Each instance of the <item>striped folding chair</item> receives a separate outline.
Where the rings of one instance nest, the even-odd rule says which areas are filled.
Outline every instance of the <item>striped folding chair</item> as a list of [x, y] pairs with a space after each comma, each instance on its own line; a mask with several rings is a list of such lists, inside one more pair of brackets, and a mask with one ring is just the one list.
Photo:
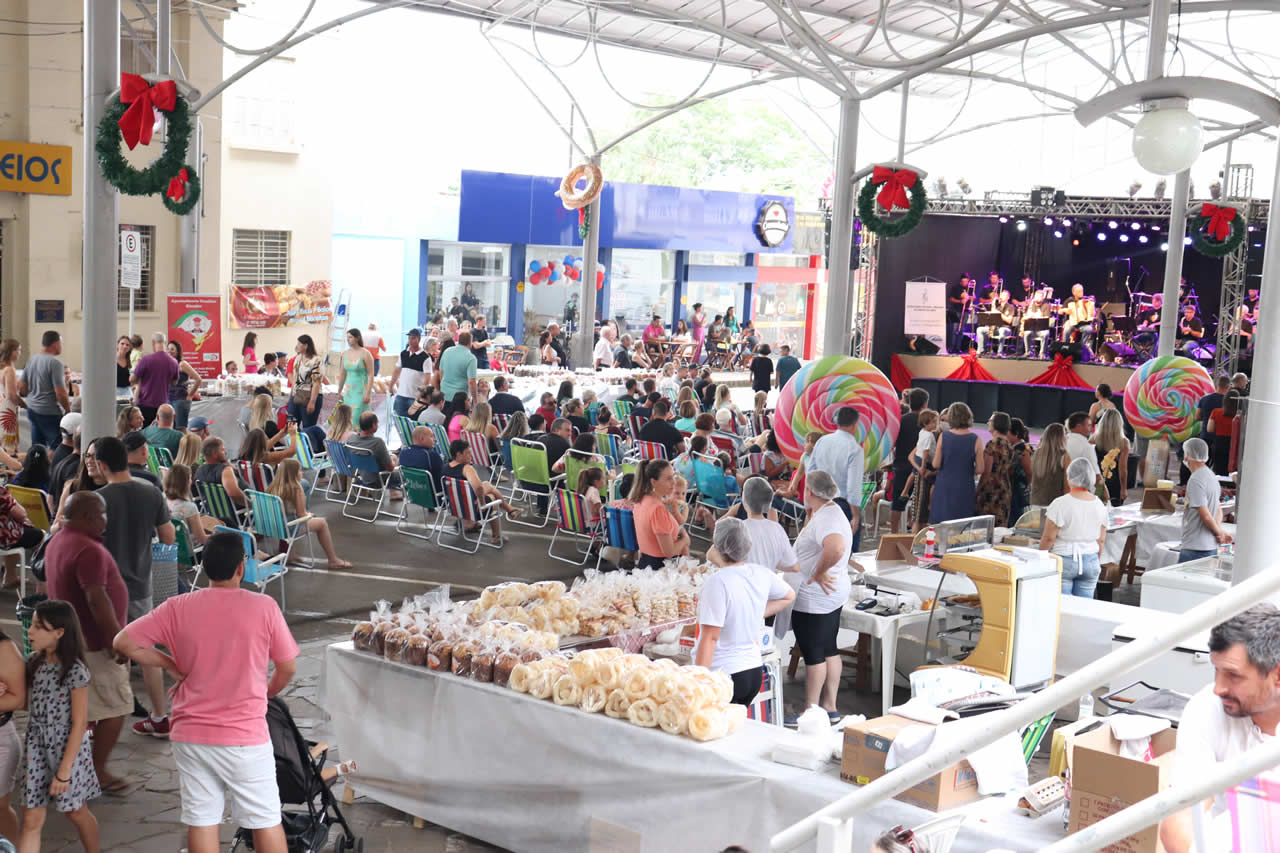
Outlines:
[[[396, 526], [396, 531], [415, 538], [430, 540], [439, 523], [441, 509], [430, 472], [422, 468], [400, 467], [406, 495]], [[422, 510], [424, 532], [417, 532], [408, 525], [410, 506], [417, 506]], [[435, 513], [435, 520], [429, 520], [427, 513]]]
[[723, 452], [727, 452], [729, 456], [729, 469], [731, 470], [736, 467], [738, 454], [737, 453], [735, 442], [726, 436], [718, 436], [713, 433], [709, 438], [715, 449], [716, 453]]
[[739, 461], [740, 468], [745, 468], [753, 475], [764, 476], [764, 454], [759, 452], [747, 452]]
[[[556, 489], [558, 512], [555, 529], [547, 553], [555, 560], [583, 566], [590, 558], [592, 544], [601, 541], [602, 520], [598, 518], [592, 519], [587, 517], [585, 502], [583, 496], [567, 488]], [[554, 554], [554, 549], [557, 538], [561, 533], [577, 541], [575, 549], [580, 558], [576, 560]]]
[[468, 445], [472, 453], [473, 465], [479, 470], [483, 470], [488, 472], [486, 479], [490, 482], [497, 482], [502, 469], [502, 457], [500, 452], [490, 451], [487, 437], [480, 433], [462, 430], [461, 435]]
[[308, 523], [313, 516], [309, 514], [292, 520], [288, 519], [281, 497], [256, 490], [248, 490], [246, 494], [250, 504], [252, 515], [251, 531], [259, 536], [279, 540], [284, 554], [282, 565], [287, 567], [294, 545], [303, 539], [307, 540], [310, 554], [307, 565], [315, 565], [314, 547], [314, 538], [310, 536]]
[[564, 455], [565, 465], [565, 487], [576, 490], [581, 472], [587, 468], [598, 467], [607, 474], [609, 469], [608, 459], [600, 454], [587, 454], [571, 449]]
[[594, 401], [586, 406], [586, 417], [588, 421], [593, 427], [597, 425], [597, 413], [602, 408], [602, 404], [598, 401]]
[[217, 519], [228, 527], [239, 528], [245, 521], [246, 510], [240, 510], [236, 508], [225, 488], [220, 483], [196, 482], [197, 491], [204, 505], [205, 513]]
[[750, 418], [753, 430], [755, 435], [760, 435], [769, 430], [771, 426], [773, 410], [767, 410], [762, 413], [757, 413], [753, 412]]
[[303, 487], [309, 499], [319, 473], [331, 467], [327, 453], [317, 454], [314, 450], [310, 440], [304, 433], [299, 433], [297, 443], [297, 455], [303, 474]]
[[[548, 503], [544, 509], [541, 522], [512, 519], [513, 523], [540, 528], [545, 527], [551, 519], [549, 502], [554, 489], [566, 479], [564, 473], [552, 476], [545, 446], [539, 442], [518, 438], [512, 440], [512, 450], [513, 483], [510, 500], [546, 499]], [[535, 512], [532, 517], [536, 519]]]
[[612, 409], [621, 424], [626, 424], [629, 416], [634, 404], [629, 399], [619, 399], [612, 402]]
[[[627, 552], [633, 553], [640, 550], [636, 536], [633, 513], [631, 509], [620, 508], [606, 505], [605, 510], [604, 545]], [[597, 558], [596, 570], [599, 570], [604, 548], [602, 547]]]
[[638, 440], [642, 429], [649, 419], [633, 414], [629, 414], [624, 423], [633, 440]]
[[253, 489], [264, 492], [270, 484], [274, 476], [274, 470], [265, 463], [254, 464], [246, 460], [239, 460], [235, 463], [245, 482]]
[[341, 442], [330, 439], [325, 439], [326, 455], [331, 472], [325, 494], [326, 501], [335, 502], [344, 502], [346, 493], [341, 489], [340, 480], [344, 477], [352, 480], [354, 476], [345, 447]]
[[610, 468], [620, 464], [625, 455], [621, 437], [610, 433], [602, 433], [596, 432], [597, 452], [608, 459]]
[[637, 458], [641, 460], [655, 460], [668, 458], [667, 449], [665, 445], [659, 442], [645, 441], [638, 440], [636, 443]]
[[[347, 463], [352, 472], [342, 513], [344, 516], [369, 523], [375, 522], [380, 515], [398, 518], [399, 514], [382, 508], [389, 500], [389, 485], [392, 472], [381, 470], [374, 455], [370, 450], [350, 445], [341, 445]], [[349, 511], [363, 500], [375, 500], [375, 509], [371, 516], [367, 518]], [[361, 474], [367, 475], [376, 485], [361, 481]]]
[[697, 496], [696, 505], [706, 507], [714, 515], [725, 512], [729, 507], [724, 471], [717, 457], [705, 454], [693, 454], [693, 467]]
[[[441, 547], [473, 554], [483, 545], [501, 550], [503, 544], [485, 540], [485, 526], [500, 514], [502, 499], [495, 499], [482, 505], [475, 492], [465, 479], [446, 477], [442, 481], [445, 500], [443, 511], [457, 520], [457, 529], [448, 531], [472, 547], [469, 548], [447, 543], [443, 539], [449, 527], [441, 517], [436, 526], [436, 544]], [[467, 525], [475, 525], [476, 539], [471, 539], [467, 534]]]
[[[203, 546], [195, 544], [185, 521], [176, 517], [171, 519], [175, 532], [175, 543], [177, 547], [179, 569], [191, 570], [198, 576], [200, 562]], [[201, 523], [196, 516], [194, 523]], [[194, 576], [191, 584], [194, 586]]]
[[259, 553], [255, 536], [249, 531], [218, 526], [215, 532], [230, 532], [240, 536], [245, 550], [244, 569], [244, 582], [256, 586], [259, 592], [264, 592], [269, 583], [276, 580], [280, 580], [281, 610], [285, 611], [285, 587], [283, 580], [287, 570], [284, 552], [266, 560], [258, 560], [255, 555]]
[[434, 435], [437, 449], [443, 456], [448, 457], [448, 449], [450, 442], [446, 428], [442, 425], [436, 424], [431, 424], [430, 427]]
[[393, 414], [391, 419], [402, 445], [406, 447], [412, 445], [412, 434], [414, 429], [417, 425], [416, 421], [406, 416]]

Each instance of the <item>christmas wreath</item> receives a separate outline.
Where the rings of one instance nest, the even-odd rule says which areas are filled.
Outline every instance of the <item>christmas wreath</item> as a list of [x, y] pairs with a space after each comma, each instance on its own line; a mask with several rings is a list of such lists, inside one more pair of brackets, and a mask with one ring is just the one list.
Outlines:
[[[903, 236], [911, 231], [920, 223], [927, 205], [927, 196], [918, 173], [910, 169], [893, 169], [878, 165], [873, 168], [872, 176], [864, 185], [858, 197], [858, 216], [865, 228], [881, 237], [892, 238]], [[905, 215], [891, 220], [879, 217], [874, 209], [877, 204], [887, 212], [897, 207], [906, 209]]]
[[1190, 211], [1188, 217], [1191, 227], [1192, 247], [1201, 254], [1210, 257], [1223, 257], [1235, 251], [1246, 237], [1247, 225], [1237, 208], [1229, 206], [1220, 206], [1205, 202], [1198, 211]]
[[[198, 199], [199, 183], [194, 170], [185, 166], [192, 126], [189, 107], [172, 80], [164, 80], [152, 85], [138, 75], [122, 74], [119, 99], [111, 98], [96, 129], [95, 150], [103, 175], [110, 184], [124, 194], [139, 196], [159, 194], [168, 208], [176, 213], [189, 211]], [[139, 144], [150, 145], [155, 109], [166, 117], [165, 143], [160, 157], [143, 169], [134, 168], [125, 158], [120, 145], [122, 139], [131, 151]]]

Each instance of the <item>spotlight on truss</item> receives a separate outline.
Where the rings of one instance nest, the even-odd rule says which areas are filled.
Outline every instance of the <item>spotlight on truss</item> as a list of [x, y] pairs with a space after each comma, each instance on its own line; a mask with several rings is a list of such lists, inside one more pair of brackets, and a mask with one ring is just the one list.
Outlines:
[[1141, 181], [1136, 179], [1128, 186], [1128, 193], [1130, 198], [1134, 198], [1141, 189], [1142, 185]]
[[1222, 193], [1222, 185], [1220, 181], [1215, 180], [1210, 184], [1209, 189], [1210, 195], [1212, 200], [1220, 200]]
[[1166, 179], [1162, 178], [1155, 183], [1154, 192], [1154, 198], [1159, 199], [1164, 199], [1167, 187], [1167, 183]]
[[971, 191], [971, 186], [963, 177], [958, 180], [958, 186], [962, 194], [968, 195]]
[[933, 183], [933, 189], [938, 198], [947, 198], [947, 184], [944, 176], [938, 176]]

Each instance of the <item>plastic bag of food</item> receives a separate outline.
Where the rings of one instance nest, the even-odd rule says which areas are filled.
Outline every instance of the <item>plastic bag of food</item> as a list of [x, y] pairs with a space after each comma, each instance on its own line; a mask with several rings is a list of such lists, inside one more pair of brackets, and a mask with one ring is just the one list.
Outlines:
[[496, 686], [503, 687], [508, 686], [512, 672], [521, 662], [521, 655], [511, 646], [504, 646], [496, 655], [494, 659], [492, 681]]
[[444, 672], [450, 672], [452, 667], [452, 661], [453, 641], [443, 638], [432, 643], [428, 650], [427, 665], [432, 670]]
[[494, 672], [495, 659], [497, 654], [493, 646], [488, 645], [476, 649], [472, 657], [470, 676], [472, 680], [485, 683], [492, 683]]
[[426, 666], [430, 647], [430, 638], [421, 632], [417, 634], [411, 634], [404, 656], [404, 662], [416, 666]]
[[469, 677], [471, 672], [472, 660], [475, 650], [474, 644], [469, 640], [464, 640], [454, 645], [452, 658], [451, 671], [456, 675], [463, 677]]
[[373, 648], [373, 637], [375, 629], [375, 624], [371, 621], [363, 621], [356, 624], [352, 632], [352, 640], [354, 648], [359, 651], [370, 652]]

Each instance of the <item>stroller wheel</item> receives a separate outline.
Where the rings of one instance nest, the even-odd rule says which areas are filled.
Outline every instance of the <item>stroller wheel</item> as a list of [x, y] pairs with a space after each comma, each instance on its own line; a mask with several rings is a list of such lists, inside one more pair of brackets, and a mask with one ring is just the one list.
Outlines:
[[333, 849], [333, 853], [346, 853], [347, 849], [347, 843], [345, 834], [340, 834], [334, 843]]
[[356, 837], [354, 845], [352, 848], [353, 853], [363, 853], [363, 837]]

